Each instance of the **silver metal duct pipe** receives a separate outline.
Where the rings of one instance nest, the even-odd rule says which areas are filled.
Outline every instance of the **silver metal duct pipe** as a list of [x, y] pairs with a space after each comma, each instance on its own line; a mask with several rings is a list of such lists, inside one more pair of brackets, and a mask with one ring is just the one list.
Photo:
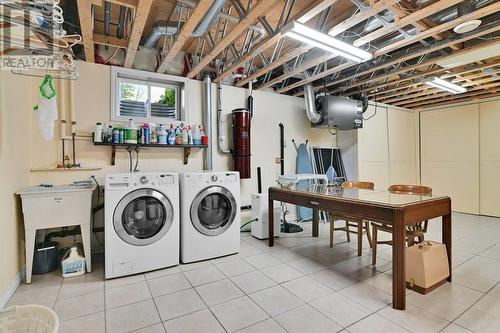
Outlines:
[[193, 31], [191, 36], [199, 37], [205, 34], [208, 30], [210, 25], [216, 18], [221, 12], [226, 0], [215, 0], [202, 19]]
[[149, 48], [155, 48], [157, 43], [162, 36], [171, 36], [176, 34], [178, 30], [177, 22], [156, 21], [154, 24], [149, 34], [145, 39], [142, 46]]
[[[240, 18], [230, 15], [226, 13], [221, 12], [215, 17], [218, 17], [224, 19], [233, 23], [238, 23], [240, 20]], [[257, 25], [250, 25], [248, 29], [253, 30], [257, 32], [262, 36], [264, 36], [266, 32], [264, 28]], [[193, 0], [178, 0], [177, 2], [184, 5], [191, 7], [195, 7], [197, 5], [197, 1]]]
[[316, 111], [315, 101], [315, 97], [313, 85], [309, 83], [304, 86], [304, 97], [306, 105], [306, 114], [309, 119], [313, 124], [317, 124], [321, 122], [323, 118], [321, 114]]
[[221, 136], [221, 132], [222, 112], [222, 89], [221, 84], [219, 81], [217, 84], [217, 128], [216, 126], [217, 134], [216, 132], [217, 138], [217, 146], [219, 153], [231, 155], [231, 151], [229, 149], [225, 150], [222, 145], [222, 143], [224, 140], [224, 136]]
[[205, 151], [204, 162], [204, 170], [213, 170], [213, 162], [212, 158], [213, 154], [212, 144], [211, 143], [213, 139], [212, 134], [212, 120], [213, 122], [212, 113], [212, 91], [211, 86], [212, 84], [210, 76], [207, 74], [204, 80], [204, 109], [205, 135], [208, 136], [208, 146]]

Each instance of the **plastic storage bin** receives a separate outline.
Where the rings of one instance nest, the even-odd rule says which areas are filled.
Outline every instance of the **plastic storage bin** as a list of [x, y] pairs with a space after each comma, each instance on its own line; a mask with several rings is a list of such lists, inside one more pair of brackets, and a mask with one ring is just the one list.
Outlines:
[[56, 313], [54, 311], [47, 307], [39, 305], [24, 305], [18, 306], [10, 307], [0, 311], [0, 332], [5, 333], [57, 333], [59, 328], [59, 320]]

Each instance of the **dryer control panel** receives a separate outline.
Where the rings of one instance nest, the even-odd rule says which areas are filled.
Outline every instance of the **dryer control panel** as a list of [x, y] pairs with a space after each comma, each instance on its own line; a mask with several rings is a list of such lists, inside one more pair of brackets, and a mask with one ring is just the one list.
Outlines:
[[239, 174], [236, 172], [201, 172], [199, 173], [186, 173], [184, 176], [184, 180], [186, 184], [195, 185], [205, 184], [208, 185], [216, 185], [231, 184], [239, 182]]

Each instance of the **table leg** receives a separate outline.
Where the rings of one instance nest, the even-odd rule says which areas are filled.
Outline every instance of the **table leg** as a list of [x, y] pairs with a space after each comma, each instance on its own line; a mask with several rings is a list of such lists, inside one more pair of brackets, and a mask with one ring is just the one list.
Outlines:
[[319, 212], [317, 209], [313, 209], [312, 226], [312, 236], [314, 237], [318, 237], [319, 235]]
[[395, 215], [395, 220], [393, 224], [393, 259], [392, 267], [393, 283], [392, 291], [393, 295], [393, 308], [400, 310], [405, 310], [406, 306], [406, 292], [405, 259], [405, 227], [403, 221], [403, 214], [401, 210], [397, 210]]
[[451, 282], [452, 280], [452, 220], [451, 211], [449, 214], [442, 216], [442, 241], [444, 245], [445, 243], [448, 258], [449, 270], [450, 274], [447, 280], [447, 281]]
[[91, 225], [89, 224], [80, 225], [82, 240], [84, 250], [86, 265], [86, 269], [89, 274], [92, 270], [92, 266], [91, 255], [92, 257], [91, 248]]
[[269, 195], [268, 204], [268, 226], [269, 230], [268, 235], [269, 233], [269, 238], [268, 243], [270, 247], [274, 246], [274, 201]]
[[35, 242], [36, 230], [25, 230], [25, 252], [26, 266], [25, 283], [29, 284], [30, 282], [31, 284], [33, 259], [35, 247]]

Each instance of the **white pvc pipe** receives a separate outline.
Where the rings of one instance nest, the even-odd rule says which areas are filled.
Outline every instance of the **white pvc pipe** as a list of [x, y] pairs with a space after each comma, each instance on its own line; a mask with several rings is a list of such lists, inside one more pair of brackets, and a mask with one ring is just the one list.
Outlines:
[[59, 93], [60, 109], [60, 123], [61, 121], [60, 129], [60, 133], [61, 139], [64, 139], [66, 135], [66, 95], [66, 91], [65, 80], [60, 80], [59, 83], [60, 89]]
[[71, 125], [71, 134], [75, 133], [76, 135], [76, 119], [75, 100], [76, 100], [75, 95], [74, 81], [73, 80], [69, 80], [69, 91], [70, 105], [69, 103]]

